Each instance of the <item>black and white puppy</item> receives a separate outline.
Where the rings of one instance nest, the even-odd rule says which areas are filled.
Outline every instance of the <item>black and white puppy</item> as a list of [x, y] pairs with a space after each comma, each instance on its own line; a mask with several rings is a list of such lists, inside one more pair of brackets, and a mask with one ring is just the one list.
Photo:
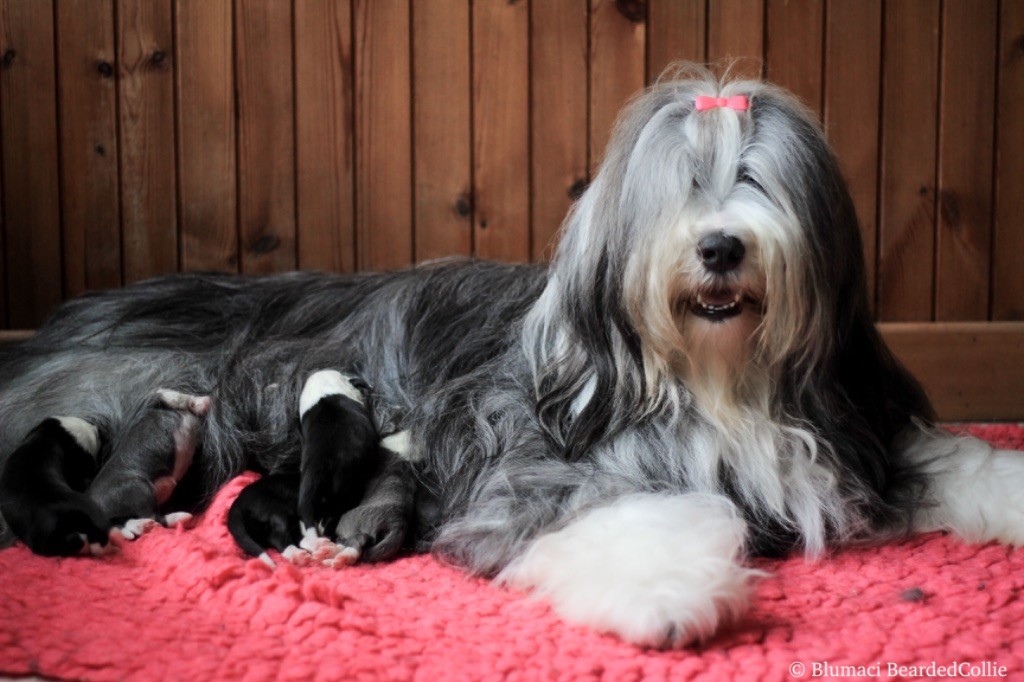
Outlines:
[[301, 424], [302, 449], [300, 469], [303, 474], [300, 485], [298, 511], [304, 534], [314, 532], [320, 536], [337, 524], [343, 512], [356, 506], [364, 494], [367, 483], [378, 465], [377, 450], [378, 436], [363, 394], [351, 378], [335, 370], [321, 370], [312, 374], [306, 382], [300, 398], [299, 413]]
[[276, 565], [266, 550], [272, 548], [283, 554], [299, 544], [302, 538], [298, 510], [299, 473], [269, 473], [243, 489], [230, 507], [227, 518], [227, 528], [241, 549], [250, 556], [257, 557], [271, 567]]
[[[199, 426], [212, 405], [209, 398], [160, 388], [141, 407], [135, 425], [105, 444], [97, 427], [78, 417], [58, 417], [46, 419], [29, 434], [0, 471], [0, 509], [13, 530], [38, 554], [67, 555], [86, 550], [98, 553], [106, 546], [111, 529], [123, 538], [132, 539], [156, 523], [172, 525], [184, 521], [189, 515], [158, 513], [187, 471], [198, 444]], [[123, 473], [115, 478], [104, 474], [99, 465], [112, 461]]]
[[265, 549], [274, 548], [291, 561], [303, 563], [313, 555], [324, 562], [350, 563], [359, 557], [355, 548], [335, 545], [326, 533], [327, 529], [333, 531], [343, 512], [357, 506], [377, 465], [377, 434], [362, 391], [351, 378], [335, 370], [322, 370], [313, 373], [306, 381], [299, 399], [299, 416], [302, 445], [299, 474], [271, 474], [244, 489], [229, 510], [228, 527], [242, 550], [274, 566]]
[[0, 475], [0, 511], [13, 530], [34, 552], [45, 555], [60, 556], [78, 553], [87, 545], [103, 546], [107, 544], [110, 522], [99, 506], [85, 492], [97, 469], [96, 457], [100, 446], [99, 434], [95, 427], [76, 417], [53, 417], [40, 423], [11, 455]]
[[[366, 400], [365, 384], [334, 369], [314, 372], [305, 383], [299, 403], [302, 445], [300, 474], [272, 473], [245, 488], [229, 510], [228, 527], [240, 548], [271, 566], [275, 564], [265, 550], [275, 548], [288, 560], [299, 564], [314, 560], [335, 567], [356, 561], [364, 550], [371, 561], [390, 557], [401, 547], [406, 527], [404, 515], [394, 513], [394, 505], [366, 504], [359, 514], [359, 524], [351, 516], [338, 534], [342, 515], [354, 509], [364, 498], [369, 484], [373, 493], [366, 498], [367, 503], [400, 490], [397, 500], [411, 499], [411, 491], [401, 484], [409, 477], [403, 475], [396, 485], [395, 449], [403, 450], [403, 436], [387, 438], [381, 445]], [[375, 508], [379, 518], [366, 523]]]

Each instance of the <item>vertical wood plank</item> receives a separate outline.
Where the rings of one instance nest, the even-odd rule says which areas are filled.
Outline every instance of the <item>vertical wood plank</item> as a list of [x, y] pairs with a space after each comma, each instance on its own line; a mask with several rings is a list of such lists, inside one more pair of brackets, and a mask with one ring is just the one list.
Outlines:
[[1024, 0], [1004, 0], [1001, 4], [1000, 31], [998, 51], [999, 84], [997, 108], [998, 135], [997, 140], [995, 222], [993, 240], [993, 265], [992, 318], [996, 320], [1024, 320], [1024, 269], [1020, 263], [1024, 248], [1024, 184], [1024, 127], [1021, 123], [1021, 113], [1024, 109]]
[[236, 83], [238, 102], [238, 126], [239, 224], [242, 272], [249, 274], [260, 274], [292, 269], [296, 266], [295, 169], [292, 15], [290, 3], [267, 0], [235, 0], [236, 55]]
[[709, 2], [708, 27], [708, 60], [716, 65], [717, 70], [721, 71], [735, 60], [732, 71], [735, 75], [750, 78], [759, 78], [762, 72], [764, 57], [764, 0], [714, 0]]
[[996, 0], [946, 0], [943, 4], [942, 77], [940, 109], [938, 210], [935, 317], [939, 321], [988, 319], [992, 226], [992, 186], [998, 6]]
[[236, 146], [233, 51], [233, 24], [231, 3], [202, 0], [176, 0], [176, 54], [178, 101], [178, 141], [177, 156], [180, 200], [181, 264], [183, 270], [238, 272], [238, 256]]
[[705, 0], [649, 0], [647, 76], [648, 82], [653, 82], [669, 64], [682, 60], [701, 63], [706, 61], [706, 44], [707, 4]]
[[59, 90], [59, 117], [61, 160], [61, 207], [63, 231], [63, 255], [65, 294], [70, 297], [87, 290], [118, 287], [121, 283], [121, 243], [117, 156], [114, 9], [112, 0], [61, 0], [56, 3], [57, 15]]
[[820, 117], [822, 105], [822, 52], [824, 9], [824, 0], [777, 0], [767, 2], [767, 34], [766, 57], [768, 78], [793, 92]]
[[[0, 149], [0, 329], [9, 329], [7, 310], [7, 302], [9, 290], [6, 269], [6, 231], [4, 205], [5, 200], [2, 167], [3, 162], [2, 151]], [[2, 38], [5, 29], [0, 24], [0, 56], [2, 56], [5, 42]], [[3, 110], [3, 88], [0, 86], [0, 114]], [[0, 120], [0, 144], [2, 144], [2, 120]], [[0, 7], [0, 21], [2, 21], [4, 8]]]
[[932, 319], [935, 221], [937, 69], [939, 20], [939, 2], [887, 2], [885, 8], [885, 20], [882, 122], [882, 163], [878, 309], [879, 319], [887, 321], [919, 321]]
[[62, 279], [59, 206], [58, 143], [54, 49], [54, 18], [51, 3], [32, 0], [3, 0], [0, 4], [0, 112], [3, 169], [7, 267], [10, 286], [8, 302], [10, 325], [16, 328], [37, 327], [62, 298]]
[[418, 261], [449, 255], [469, 255], [472, 251], [471, 143], [470, 0], [436, 0], [429, 3], [413, 3], [413, 109], [415, 196], [415, 256]]
[[510, 3], [505, 0], [473, 0], [473, 98], [475, 215], [474, 228], [475, 250], [477, 256], [508, 261], [527, 261], [530, 256], [530, 220], [529, 139], [528, 3]]
[[354, 156], [351, 3], [347, 1], [299, 0], [295, 5], [295, 64], [298, 263], [299, 268], [349, 272], [354, 269], [355, 256], [354, 169]]
[[118, 0], [117, 13], [118, 17], [120, 154], [124, 280], [128, 283], [178, 269], [178, 246], [176, 196], [173, 52], [171, 6], [169, 0]]
[[881, 0], [829, 0], [827, 34], [826, 73], [824, 87], [825, 127], [830, 142], [839, 157], [856, 209], [861, 231], [867, 270], [868, 297], [873, 309], [876, 289], [877, 210], [879, 107], [881, 84]]
[[587, 0], [551, 0], [531, 3], [530, 11], [531, 51], [531, 191], [532, 197], [531, 230], [532, 258], [539, 261], [552, 255], [555, 236], [572, 202], [587, 185]]
[[589, 154], [591, 170], [596, 170], [601, 160], [618, 114], [627, 101], [644, 87], [645, 76], [646, 28], [646, 5], [639, 2], [617, 2], [613, 0], [591, 0], [590, 31], [590, 105]]
[[357, 262], [360, 269], [398, 268], [412, 263], [412, 206], [410, 28], [408, 0], [355, 0], [356, 190]]

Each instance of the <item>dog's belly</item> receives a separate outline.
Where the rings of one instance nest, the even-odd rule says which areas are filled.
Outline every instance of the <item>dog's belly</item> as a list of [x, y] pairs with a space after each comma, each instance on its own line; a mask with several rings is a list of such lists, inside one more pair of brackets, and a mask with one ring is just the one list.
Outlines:
[[306, 375], [321, 368], [341, 368], [359, 375], [372, 387], [381, 420], [394, 422], [443, 384], [458, 378], [501, 352], [546, 280], [544, 268], [463, 261], [380, 275], [338, 276], [298, 273], [258, 278], [186, 275], [151, 280], [128, 288], [68, 302], [30, 341], [0, 351], [0, 464], [30, 429], [51, 414], [80, 415], [110, 434], [124, 427], [152, 392], [165, 388], [212, 396], [213, 406], [202, 435], [204, 454], [198, 465], [230, 471], [249, 465], [275, 469], [297, 455], [299, 437], [297, 428], [298, 394]]

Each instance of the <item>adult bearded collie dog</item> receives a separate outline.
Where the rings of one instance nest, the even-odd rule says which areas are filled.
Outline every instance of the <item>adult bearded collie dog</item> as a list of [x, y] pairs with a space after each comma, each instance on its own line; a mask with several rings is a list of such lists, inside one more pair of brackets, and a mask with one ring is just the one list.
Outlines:
[[[432, 264], [400, 272], [349, 276], [290, 274], [256, 278], [198, 275], [173, 276], [69, 301], [31, 338], [0, 355], [0, 507], [14, 534], [42, 553], [69, 554], [103, 542], [110, 527], [198, 503], [246, 467], [303, 479], [300, 398], [314, 374], [360, 378], [377, 435], [408, 439], [372, 471], [365, 495], [327, 533], [336, 538], [362, 537], [362, 552], [399, 530], [407, 542], [502, 583], [539, 593], [563, 617], [644, 645], [676, 645], [704, 637], [744, 611], [755, 572], [744, 560], [796, 549], [814, 558], [834, 546], [944, 528], [972, 541], [1024, 542], [1024, 458], [972, 441], [937, 434], [924, 392], [888, 351], [870, 320], [858, 223], [839, 168], [811, 114], [786, 92], [758, 81], [722, 80], [694, 68], [686, 77], [658, 82], [622, 113], [600, 171], [568, 218], [550, 268], [467, 261]], [[326, 386], [311, 398], [344, 393]]]

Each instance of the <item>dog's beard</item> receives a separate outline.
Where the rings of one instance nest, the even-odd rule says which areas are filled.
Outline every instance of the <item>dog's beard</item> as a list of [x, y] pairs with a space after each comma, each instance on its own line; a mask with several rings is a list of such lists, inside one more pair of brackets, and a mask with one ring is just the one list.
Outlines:
[[686, 360], [683, 370], [683, 380], [693, 397], [696, 404], [709, 418], [727, 428], [734, 428], [744, 408], [766, 408], [766, 371], [758, 360], [759, 335], [763, 319], [759, 310], [754, 306], [742, 304], [742, 298], [735, 311], [726, 318], [718, 319], [703, 317], [694, 311], [691, 304], [678, 319], [683, 342], [683, 350]]
[[712, 421], [724, 428], [736, 428], [743, 412], [753, 408], [763, 414], [769, 409], [768, 371], [765, 352], [766, 288], [767, 279], [756, 239], [748, 230], [742, 232], [748, 252], [739, 268], [723, 274], [711, 272], [695, 256], [699, 231], [683, 228], [667, 239], [666, 243], [634, 258], [634, 272], [643, 272], [643, 297], [633, 301], [632, 311], [643, 343], [645, 371], [649, 386], [682, 381], [697, 407]]

